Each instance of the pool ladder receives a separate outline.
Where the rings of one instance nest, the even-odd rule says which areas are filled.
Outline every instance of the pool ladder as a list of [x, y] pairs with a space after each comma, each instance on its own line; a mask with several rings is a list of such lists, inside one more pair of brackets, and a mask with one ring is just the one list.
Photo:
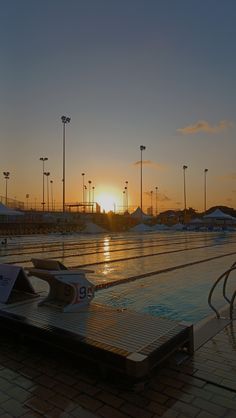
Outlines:
[[226, 294], [226, 288], [228, 280], [229, 277], [232, 271], [236, 270], [236, 262], [234, 262], [231, 267], [222, 274], [220, 276], [215, 282], [212, 287], [209, 293], [208, 299], [208, 303], [211, 308], [216, 314], [217, 318], [220, 319], [221, 317], [219, 311], [213, 306], [212, 301], [212, 296], [215, 289], [220, 282], [223, 281], [223, 290], [222, 288], [224, 298], [230, 306], [229, 311], [230, 316], [230, 320], [233, 320], [234, 300], [235, 302], [236, 294], [236, 289], [234, 292], [230, 300]]

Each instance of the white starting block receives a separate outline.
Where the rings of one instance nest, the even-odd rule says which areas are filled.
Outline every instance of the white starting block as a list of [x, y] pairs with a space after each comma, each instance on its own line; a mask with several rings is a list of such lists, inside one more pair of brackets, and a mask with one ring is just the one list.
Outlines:
[[94, 297], [95, 286], [86, 278], [85, 273], [93, 271], [89, 270], [78, 269], [74, 270], [69, 270], [62, 264], [56, 260], [44, 259], [31, 259], [36, 268], [29, 268], [28, 270], [30, 275], [34, 276], [46, 281], [50, 287], [48, 296], [44, 300], [39, 303], [39, 306], [45, 305], [57, 308], [64, 312], [77, 312], [88, 306], [91, 301]]
[[12, 265], [6, 264], [0, 264], [0, 303], [6, 303], [18, 301], [33, 297], [38, 296], [34, 290], [23, 268], [19, 266]]

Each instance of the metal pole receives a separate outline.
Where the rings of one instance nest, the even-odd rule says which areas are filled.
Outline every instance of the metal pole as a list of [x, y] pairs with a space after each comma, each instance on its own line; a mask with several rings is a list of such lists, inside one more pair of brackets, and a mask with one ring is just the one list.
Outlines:
[[127, 213], [127, 187], [124, 188], [125, 194], [124, 193], [125, 199], [125, 203], [124, 201], [125, 205], [125, 210]]
[[83, 199], [82, 203], [86, 202], [85, 201], [85, 197], [84, 184], [84, 177], [85, 173], [82, 173], [82, 180], [83, 184], [82, 187], [83, 185], [82, 194], [82, 201]]
[[157, 193], [158, 187], [155, 187], [156, 193], [156, 206], [155, 211], [157, 217]]
[[141, 197], [140, 201], [141, 213], [142, 216], [142, 147], [141, 149], [141, 169], [140, 178], [141, 182], [140, 187], [141, 192], [140, 199]]
[[7, 185], [8, 177], [4, 177], [6, 178], [6, 197], [5, 195], [6, 204], [7, 206], [7, 201], [8, 197], [7, 194], [8, 190], [7, 189]]
[[[85, 200], [86, 205], [87, 203], [87, 187], [88, 186], [84, 185]], [[86, 213], [86, 208], [84, 205], [84, 207]]]
[[63, 181], [62, 179], [63, 183], [63, 212], [65, 212], [65, 122], [63, 122]]
[[43, 161], [43, 173], [42, 171], [43, 177], [43, 203], [42, 201], [43, 208], [43, 212], [45, 210], [45, 206], [44, 195], [44, 177], [45, 179], [44, 174], [44, 158]]
[[204, 172], [204, 213], [206, 213], [206, 199], [207, 189], [206, 178], [208, 170], [209, 169], [205, 169]]
[[69, 117], [63, 116], [62, 115], [61, 120], [63, 124], [63, 180], [62, 178], [63, 186], [63, 205], [62, 209], [64, 213], [65, 211], [65, 185], [66, 181], [65, 176], [65, 125], [70, 122], [71, 119]]
[[[186, 206], [187, 208], [186, 201], [186, 183], [185, 174], [185, 170], [188, 168], [185, 164], [183, 167], [183, 171], [184, 187], [184, 219], [186, 216]], [[184, 220], [185, 222], [185, 219]]]
[[50, 172], [44, 172], [44, 174], [47, 178], [47, 209], [49, 213], [49, 178]]
[[50, 180], [51, 188], [51, 208], [53, 212], [53, 180]]
[[91, 180], [88, 181], [89, 187], [89, 212], [90, 210], [91, 196]]
[[3, 172], [4, 177], [6, 181], [5, 197], [5, 203], [7, 206], [8, 200], [8, 182], [10, 174], [10, 172]]
[[49, 211], [49, 184], [48, 175], [47, 178], [47, 200], [48, 206], [47, 204], [48, 208], [48, 213]]
[[124, 182], [126, 183], [126, 196], [127, 210], [127, 214], [128, 212], [128, 203], [129, 205], [128, 198], [128, 181]]
[[140, 181], [140, 201], [141, 215], [141, 219], [143, 215], [142, 207], [143, 205], [142, 198], [142, 151], [146, 149], [146, 147], [142, 145], [140, 146], [141, 156], [141, 166]]
[[92, 189], [92, 200], [93, 206], [92, 207], [92, 211], [94, 211], [94, 195], [95, 191], [94, 193], [95, 189], [95, 186], [93, 186]]
[[48, 158], [46, 157], [41, 157], [40, 160], [41, 160], [43, 164], [42, 165], [43, 169], [42, 173], [43, 177], [43, 202], [42, 200], [43, 212], [45, 207], [44, 194], [44, 188], [45, 190], [44, 183], [44, 179], [45, 165], [44, 166], [46, 160], [47, 162]]
[[151, 217], [153, 214], [153, 191], [150, 192], [151, 198]]

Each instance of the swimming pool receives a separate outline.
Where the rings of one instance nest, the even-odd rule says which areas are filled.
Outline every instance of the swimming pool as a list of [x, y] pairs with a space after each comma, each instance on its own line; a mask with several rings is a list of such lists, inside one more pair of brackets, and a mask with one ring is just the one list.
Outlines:
[[[227, 233], [203, 232], [199, 233], [189, 232], [169, 232], [163, 232], [136, 234], [94, 235], [89, 236], [76, 234], [64, 236], [51, 234], [47, 236], [21, 237], [14, 239], [0, 252], [1, 262], [6, 262], [18, 264], [24, 267], [29, 266], [31, 257], [54, 258], [71, 267], [88, 267], [94, 270], [94, 274], [89, 275], [89, 279], [102, 288], [96, 292], [95, 302], [105, 304], [124, 309], [132, 309], [140, 312], [144, 312], [157, 316], [163, 316], [181, 321], [189, 321], [195, 323], [212, 313], [208, 306], [207, 301], [209, 291], [216, 278], [234, 262], [236, 257], [236, 233]], [[216, 291], [214, 300], [218, 308], [225, 304], [220, 291]], [[43, 283], [33, 280], [35, 287], [41, 289]], [[235, 283], [233, 276], [229, 283]]]

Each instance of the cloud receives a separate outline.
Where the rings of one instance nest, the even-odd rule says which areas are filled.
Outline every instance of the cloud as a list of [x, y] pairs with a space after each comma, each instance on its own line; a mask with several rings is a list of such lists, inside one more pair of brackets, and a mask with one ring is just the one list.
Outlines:
[[233, 125], [233, 123], [229, 121], [225, 120], [220, 121], [217, 125], [212, 125], [208, 122], [204, 120], [201, 120], [191, 125], [187, 125], [187, 126], [183, 128], [177, 129], [177, 133], [178, 132], [184, 135], [190, 135], [195, 134], [201, 132], [212, 134], [216, 134], [219, 133], [224, 130], [231, 128]]
[[[154, 168], [158, 170], [160, 170], [164, 169], [164, 166], [163, 165], [150, 160], [143, 160], [142, 163], [142, 165], [148, 166]], [[140, 160], [135, 162], [134, 161], [133, 165], [137, 166], [141, 164], [141, 161]]]

